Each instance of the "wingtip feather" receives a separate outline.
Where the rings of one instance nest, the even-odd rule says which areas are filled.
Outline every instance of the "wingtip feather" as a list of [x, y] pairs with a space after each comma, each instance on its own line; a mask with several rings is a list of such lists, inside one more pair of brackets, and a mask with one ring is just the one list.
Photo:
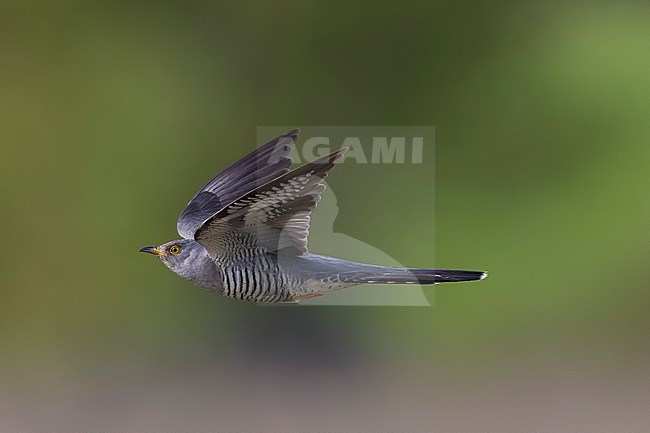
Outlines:
[[284, 136], [293, 138], [295, 142], [296, 141], [299, 139], [299, 138], [301, 130], [298, 128], [296, 128], [284, 134]]

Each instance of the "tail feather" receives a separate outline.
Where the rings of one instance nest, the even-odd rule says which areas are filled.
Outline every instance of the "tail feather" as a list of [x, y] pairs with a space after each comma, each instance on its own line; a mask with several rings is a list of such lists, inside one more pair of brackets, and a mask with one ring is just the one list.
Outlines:
[[482, 271], [436, 269], [418, 268], [387, 267], [353, 262], [332, 257], [311, 254], [307, 257], [295, 259], [301, 261], [294, 264], [303, 272], [309, 272], [310, 277], [314, 279], [353, 285], [358, 284], [433, 284], [451, 282], [457, 282], [481, 280], [487, 277], [487, 273]]
[[420, 284], [431, 284], [447, 282], [457, 282], [481, 280], [487, 278], [487, 273], [482, 271], [453, 270], [431, 269], [409, 269], [409, 271], [415, 275]]
[[487, 273], [482, 271], [453, 270], [435, 269], [411, 268], [379, 268], [369, 272], [352, 272], [339, 275], [347, 282], [365, 284], [434, 284], [450, 282], [457, 282], [481, 280], [487, 277]]

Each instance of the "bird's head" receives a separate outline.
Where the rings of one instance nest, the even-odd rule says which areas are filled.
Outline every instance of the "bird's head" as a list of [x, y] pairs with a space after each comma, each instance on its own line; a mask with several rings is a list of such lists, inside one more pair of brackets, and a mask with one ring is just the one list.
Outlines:
[[214, 261], [210, 257], [207, 251], [203, 246], [192, 239], [181, 239], [167, 242], [158, 246], [149, 246], [141, 248], [139, 251], [149, 253], [155, 255], [171, 270], [180, 276], [202, 287], [212, 290], [221, 290], [220, 275]]
[[141, 248], [139, 251], [149, 253], [157, 256], [166, 266], [179, 275], [184, 276], [188, 270], [196, 262], [199, 257], [203, 258], [207, 253], [203, 247], [195, 241], [191, 239], [184, 239], [180, 240], [175, 240], [167, 242], [158, 246], [149, 246]]

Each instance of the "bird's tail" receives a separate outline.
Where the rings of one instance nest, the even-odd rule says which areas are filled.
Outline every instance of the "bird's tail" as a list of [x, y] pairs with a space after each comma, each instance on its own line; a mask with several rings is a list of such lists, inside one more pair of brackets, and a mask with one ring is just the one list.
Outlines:
[[302, 270], [310, 270], [313, 278], [352, 285], [361, 284], [431, 284], [480, 280], [487, 277], [487, 273], [482, 271], [455, 270], [420, 268], [387, 267], [353, 262], [332, 257], [310, 254], [309, 260], [301, 259], [299, 266]]
[[457, 282], [481, 280], [487, 277], [487, 273], [482, 271], [454, 270], [415, 268], [403, 268], [375, 267], [379, 269], [368, 270], [357, 272], [353, 275], [348, 274], [348, 281], [352, 283], [369, 284], [434, 284], [450, 282]]

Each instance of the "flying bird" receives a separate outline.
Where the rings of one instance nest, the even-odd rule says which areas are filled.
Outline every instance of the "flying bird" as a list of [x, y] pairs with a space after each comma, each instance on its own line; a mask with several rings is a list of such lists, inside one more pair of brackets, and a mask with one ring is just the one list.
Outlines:
[[360, 263], [309, 253], [307, 243], [311, 212], [315, 209], [325, 188], [323, 180], [334, 166], [343, 160], [346, 147], [290, 171], [293, 160], [288, 156], [298, 140], [298, 130], [294, 130], [260, 147], [213, 178], [198, 192], [181, 213], [177, 223], [178, 232], [182, 238], [154, 246], [143, 247], [138, 251], [154, 254], [172, 271], [196, 285], [234, 299], [264, 303], [293, 303], [359, 284], [431, 284], [468, 281], [484, 279], [488, 273], [477, 271], [388, 267]]

